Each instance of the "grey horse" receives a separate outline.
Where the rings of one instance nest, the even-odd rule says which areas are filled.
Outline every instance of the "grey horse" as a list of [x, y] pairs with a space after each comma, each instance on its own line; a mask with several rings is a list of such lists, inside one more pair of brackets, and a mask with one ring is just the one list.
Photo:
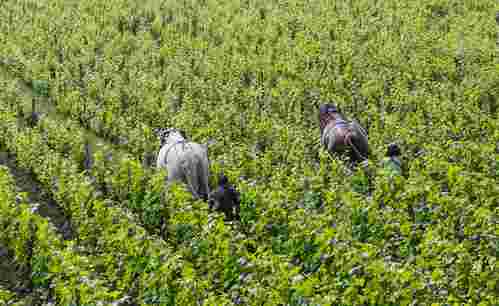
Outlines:
[[159, 137], [161, 144], [161, 148], [158, 154], [157, 161], [157, 169], [163, 168], [167, 170], [168, 176], [168, 183], [175, 181], [180, 181], [186, 184], [195, 199], [202, 199], [206, 201], [210, 192], [209, 187], [209, 163], [207, 145], [187, 141], [183, 132], [172, 128], [159, 128], [154, 130], [155, 134]]

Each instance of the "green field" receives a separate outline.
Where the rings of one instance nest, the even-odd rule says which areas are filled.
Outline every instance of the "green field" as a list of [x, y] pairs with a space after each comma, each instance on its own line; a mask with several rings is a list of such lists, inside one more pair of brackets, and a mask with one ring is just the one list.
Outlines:
[[[370, 0], [263, 1], [253, 0], [105, 0], [5, 0], [0, 2], [0, 279], [0, 305], [356, 305], [499, 305], [499, 14], [498, 0], [422, 0], [418, 1]], [[165, 172], [154, 168], [159, 142], [152, 130], [158, 127], [183, 128], [194, 142], [216, 141], [209, 149], [212, 188], [219, 173], [224, 172], [242, 193], [241, 222], [225, 222], [222, 214], [210, 211], [206, 202], [194, 200], [181, 184], [165, 190]], [[355, 118], [368, 130], [370, 151], [369, 171], [350, 171], [343, 159], [328, 154], [321, 146], [317, 107], [326, 102], [336, 103], [351, 118]], [[391, 177], [379, 167], [388, 143], [398, 142], [403, 150], [404, 177]], [[44, 116], [34, 128], [26, 120], [33, 107]]]

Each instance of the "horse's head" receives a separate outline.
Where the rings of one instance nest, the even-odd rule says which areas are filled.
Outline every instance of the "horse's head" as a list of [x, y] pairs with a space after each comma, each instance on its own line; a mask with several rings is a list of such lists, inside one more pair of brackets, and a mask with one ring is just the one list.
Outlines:
[[321, 131], [321, 134], [327, 124], [333, 120], [341, 119], [345, 119], [344, 118], [339, 109], [336, 105], [327, 103], [329, 104], [324, 104], [320, 105], [319, 110], [319, 119]]
[[161, 146], [162, 146], [167, 143], [173, 141], [185, 140], [185, 133], [181, 130], [173, 128], [156, 128], [152, 131], [156, 134], [160, 141]]
[[320, 115], [326, 114], [329, 113], [340, 113], [339, 109], [336, 105], [327, 103], [328, 104], [324, 104], [320, 105], [319, 110]]

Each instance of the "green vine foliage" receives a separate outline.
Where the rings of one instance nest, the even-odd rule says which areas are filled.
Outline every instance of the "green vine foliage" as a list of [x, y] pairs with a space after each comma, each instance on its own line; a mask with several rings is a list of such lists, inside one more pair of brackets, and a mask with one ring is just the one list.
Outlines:
[[[17, 131], [15, 115], [5, 110], [2, 114], [2, 130], [8, 137], [9, 142], [3, 143], [6, 148], [16, 154], [19, 163], [23, 166], [32, 170], [44, 186], [50, 189], [58, 203], [66, 210], [71, 218], [74, 227], [78, 229], [77, 247], [82, 248], [94, 255], [87, 261], [92, 267], [93, 272], [98, 271], [103, 274], [106, 280], [101, 283], [112, 284], [119, 289], [111, 292], [99, 289], [95, 292], [80, 293], [76, 298], [70, 287], [61, 287], [61, 293], [55, 293], [66, 297], [59, 303], [67, 304], [75, 298], [79, 299], [80, 303], [84, 299], [94, 302], [100, 299], [105, 300], [125, 298], [125, 292], [135, 287], [133, 280], [140, 283], [147, 280], [137, 280], [142, 271], [137, 269], [135, 264], [125, 265], [130, 261], [134, 262], [137, 256], [142, 257], [158, 258], [165, 255], [169, 250], [160, 239], [148, 238], [144, 229], [136, 225], [122, 210], [107, 206], [113, 201], [95, 198], [96, 191], [85, 176], [78, 172], [76, 165], [50, 149], [44, 141], [43, 136], [33, 130], [22, 132]], [[46, 284], [45, 258], [35, 256], [32, 263], [34, 267], [42, 270], [33, 270], [33, 283], [40, 285]], [[18, 230], [8, 230], [6, 240], [11, 242], [19, 262], [27, 262], [24, 244], [8, 235], [13, 235]], [[20, 223], [21, 235], [15, 235], [27, 240], [30, 232], [29, 223]], [[78, 257], [63, 253], [71, 263], [73, 259], [78, 263]], [[39, 160], [33, 160], [29, 153], [36, 149]], [[53, 272], [60, 277], [64, 277], [59, 269]], [[77, 277], [81, 276], [78, 271], [73, 271]], [[75, 278], [73, 286], [77, 286], [78, 282]], [[101, 297], [89, 296], [95, 294]], [[29, 209], [23, 212], [28, 213]]]
[[[69, 248], [43, 237], [59, 248], [61, 260], [77, 270], [57, 270], [48, 246], [39, 249], [28, 259], [24, 242], [30, 239], [30, 224], [45, 224], [24, 207], [6, 210], [1, 224], [18, 224], [0, 235], [19, 263], [33, 265], [33, 282], [41, 288], [60, 280], [56, 294], [59, 305], [108, 303], [130, 296], [130, 304], [157, 305], [498, 305], [498, 255], [499, 143], [498, 109], [499, 83], [497, 1], [325, 1], [129, 1], [17, 1], [7, 0], [0, 3], [0, 86], [0, 144], [15, 155], [21, 168], [30, 169], [70, 217], [78, 235]], [[160, 149], [151, 129], [161, 126], [174, 126], [185, 130], [196, 142], [217, 141], [208, 149], [214, 176], [223, 171], [241, 192], [241, 222], [226, 223], [220, 213], [209, 212], [206, 203], [193, 200], [181, 184], [164, 189], [165, 173], [150, 169], [143, 160]], [[350, 173], [342, 160], [330, 156], [318, 145], [317, 105], [331, 99], [368, 129], [371, 152], [370, 170]], [[33, 129], [17, 124], [20, 105], [29, 104], [34, 94], [39, 102], [49, 104], [56, 111]], [[403, 176], [389, 174], [380, 167], [387, 144], [395, 140], [403, 147]], [[92, 152], [93, 168], [83, 171], [85, 141], [88, 130], [109, 142]], [[92, 290], [76, 276], [80, 271], [99, 285]], [[85, 255], [69, 252], [82, 247]]]
[[33, 301], [28, 297], [20, 297], [14, 292], [5, 288], [0, 287], [0, 302], [5, 305], [20, 306], [24, 306], [28, 305]]
[[[16, 263], [29, 267], [30, 274], [28, 277], [33, 288], [47, 289], [51, 287], [55, 293], [54, 298], [61, 304], [68, 304], [73, 303], [78, 299], [84, 303], [110, 302], [117, 299], [120, 293], [108, 287], [108, 280], [101, 275], [96, 274], [93, 267], [92, 259], [76, 252], [71, 245], [64, 245], [60, 236], [50, 224], [43, 218], [31, 212], [31, 208], [25, 203], [16, 204], [16, 195], [12, 178], [7, 168], [1, 166], [0, 171], [0, 196], [2, 205], [0, 219], [7, 233], [12, 233], [17, 228], [26, 232], [19, 232], [14, 236], [3, 233], [0, 237], [3, 244], [14, 251]], [[13, 296], [4, 298], [9, 300]]]

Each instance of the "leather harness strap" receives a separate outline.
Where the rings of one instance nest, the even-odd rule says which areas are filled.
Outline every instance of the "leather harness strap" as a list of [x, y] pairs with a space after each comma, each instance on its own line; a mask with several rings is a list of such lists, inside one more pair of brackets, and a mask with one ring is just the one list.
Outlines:
[[351, 138], [352, 132], [353, 131], [349, 130], [345, 138], [346, 143], [353, 149], [360, 159], [364, 160], [368, 160], [368, 158], [363, 155], [358, 149], [354, 143], [353, 143]]
[[178, 141], [174, 143], [169, 147], [165, 153], [165, 165], [167, 162], [167, 157], [169, 153], [174, 146], [178, 144], [184, 143], [187, 141], [185, 140], [182, 140]]
[[347, 121], [342, 115], [337, 112], [324, 112], [319, 115], [321, 134], [323, 133], [326, 126], [332, 122], [334, 122], [334, 127], [333, 127], [335, 135], [335, 147], [342, 146], [349, 146], [355, 153], [359, 158], [365, 161], [367, 157], [363, 155], [354, 143], [353, 144], [352, 138], [354, 131], [352, 130], [351, 121]]
[[334, 128], [336, 135], [336, 144], [334, 145], [345, 145], [347, 144], [346, 139], [348, 135], [349, 137], [350, 131], [346, 121], [342, 121], [337, 123], [336, 123]]
[[341, 119], [339, 119], [335, 124], [334, 128], [336, 137], [335, 142], [335, 146], [349, 146], [357, 154], [359, 158], [363, 160], [367, 160], [367, 158], [363, 155], [352, 141], [352, 137], [353, 131], [350, 125], [351, 122]]

